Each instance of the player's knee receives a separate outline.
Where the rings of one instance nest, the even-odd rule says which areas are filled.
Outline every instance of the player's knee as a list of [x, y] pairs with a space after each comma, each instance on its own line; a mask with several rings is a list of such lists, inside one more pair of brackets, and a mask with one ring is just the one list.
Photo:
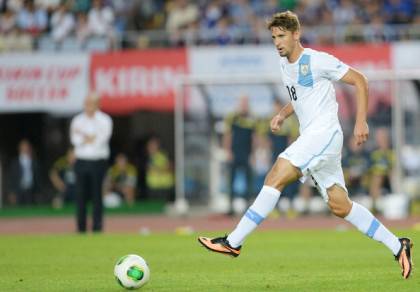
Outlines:
[[287, 184], [286, 181], [278, 178], [272, 177], [268, 175], [267, 176], [264, 182], [264, 185], [272, 187], [280, 191], [284, 191], [283, 190]]
[[332, 213], [336, 216], [342, 218], [346, 217], [349, 213], [351, 209], [351, 204], [344, 203], [342, 202], [337, 202], [333, 200], [329, 200], [328, 205]]
[[339, 217], [343, 218], [347, 216], [351, 210], [352, 204], [349, 198], [348, 197], [347, 192], [341, 187], [337, 185], [335, 185], [328, 189], [327, 188], [328, 198], [329, 196], [328, 204], [333, 214]]
[[279, 159], [273, 166], [267, 175], [265, 179], [264, 184], [272, 187], [277, 189], [281, 191], [290, 183], [294, 181], [300, 177], [301, 173], [292, 165], [287, 160]]

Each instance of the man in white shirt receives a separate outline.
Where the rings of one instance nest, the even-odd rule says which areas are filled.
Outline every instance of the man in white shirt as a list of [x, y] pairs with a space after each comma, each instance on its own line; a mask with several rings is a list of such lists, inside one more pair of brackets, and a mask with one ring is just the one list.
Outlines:
[[112, 118], [98, 109], [99, 98], [93, 92], [87, 96], [84, 106], [84, 111], [73, 118], [70, 128], [70, 138], [75, 150], [76, 162], [75, 166], [76, 178], [76, 195], [77, 217], [77, 227], [79, 232], [86, 232], [87, 203], [90, 197], [93, 203], [93, 224], [92, 228], [94, 232], [98, 232], [102, 231], [102, 219], [103, 215], [102, 204], [102, 185], [107, 166], [107, 162], [110, 154], [109, 143], [112, 132]]
[[92, 7], [88, 14], [88, 24], [91, 34], [95, 36], [106, 36], [112, 35], [113, 31], [114, 15], [113, 9], [103, 4], [103, 0], [93, 0]]
[[412, 267], [411, 256], [412, 241], [408, 238], [398, 238], [383, 225], [364, 207], [349, 199], [345, 185], [341, 163], [341, 151], [343, 143], [343, 134], [338, 118], [338, 106], [332, 81], [340, 81], [356, 87], [357, 109], [354, 135], [359, 145], [367, 140], [369, 132], [367, 123], [368, 81], [364, 75], [328, 54], [303, 47], [300, 42], [300, 26], [298, 18], [294, 13], [288, 11], [273, 15], [268, 27], [271, 31], [273, 42], [280, 56], [280, 65], [283, 83], [289, 93], [290, 101], [271, 121], [271, 129], [274, 133], [279, 130], [284, 120], [295, 112], [300, 123], [300, 137], [282, 152], [267, 175], [263, 186], [255, 201], [249, 208], [236, 227], [228, 236], [215, 238], [199, 237], [199, 242], [209, 250], [236, 257], [240, 254], [241, 246], [246, 238], [267, 216], [275, 207], [282, 191], [290, 183], [297, 180], [303, 181], [310, 176], [334, 215], [344, 219], [371, 238], [382, 243], [391, 250], [401, 267], [403, 279], [407, 279], [410, 275]]

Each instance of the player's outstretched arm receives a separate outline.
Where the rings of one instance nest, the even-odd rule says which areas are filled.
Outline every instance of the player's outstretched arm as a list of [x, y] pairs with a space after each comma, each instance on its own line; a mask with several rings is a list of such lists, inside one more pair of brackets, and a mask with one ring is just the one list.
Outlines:
[[274, 133], [280, 130], [282, 124], [284, 120], [292, 114], [294, 113], [294, 110], [292, 105], [290, 101], [289, 103], [282, 108], [279, 113], [275, 115], [272, 119], [270, 124], [271, 130]]
[[369, 134], [369, 130], [367, 122], [368, 93], [368, 80], [365, 75], [358, 71], [352, 68], [349, 68], [348, 72], [342, 77], [340, 81], [352, 85], [356, 87], [357, 107], [356, 120], [354, 130], [354, 135], [356, 138], [357, 144], [359, 145], [367, 141]]

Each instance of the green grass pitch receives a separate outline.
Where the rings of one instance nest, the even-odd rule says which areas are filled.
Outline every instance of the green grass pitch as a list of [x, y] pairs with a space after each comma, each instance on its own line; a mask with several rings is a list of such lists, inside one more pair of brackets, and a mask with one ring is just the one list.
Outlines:
[[[117, 259], [125, 254], [134, 253], [141, 255], [147, 260], [151, 270], [151, 281], [138, 291], [347, 291], [420, 291], [420, 277], [415, 270], [412, 278], [404, 281], [400, 275], [399, 268], [388, 249], [356, 231], [261, 231], [252, 234], [244, 247], [241, 256], [236, 259], [208, 252], [197, 243], [197, 235], [153, 234], [147, 236], [136, 234], [54, 235], [15, 236], [0, 236], [0, 291], [124, 291], [116, 282], [113, 276], [113, 268]], [[415, 242], [420, 243], [420, 235], [414, 230], [398, 230], [397, 234], [409, 235]], [[208, 236], [216, 233], [203, 233]]]

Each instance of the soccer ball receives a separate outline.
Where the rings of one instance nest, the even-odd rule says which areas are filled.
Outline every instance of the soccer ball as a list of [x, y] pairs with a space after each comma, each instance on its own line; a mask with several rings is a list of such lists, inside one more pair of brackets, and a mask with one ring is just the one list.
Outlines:
[[127, 289], [136, 289], [141, 287], [146, 284], [149, 280], [150, 276], [150, 271], [148, 266], [145, 260], [141, 257], [137, 255], [131, 254], [122, 257], [118, 260], [114, 268], [114, 274], [117, 281], [121, 286]]

